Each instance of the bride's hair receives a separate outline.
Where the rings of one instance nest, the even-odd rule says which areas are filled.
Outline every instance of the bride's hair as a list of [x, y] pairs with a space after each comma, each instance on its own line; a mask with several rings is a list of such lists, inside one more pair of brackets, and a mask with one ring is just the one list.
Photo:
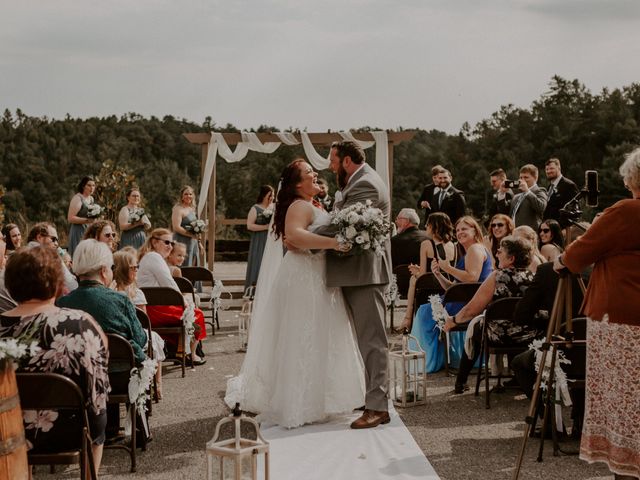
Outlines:
[[301, 158], [295, 158], [283, 171], [280, 179], [281, 185], [277, 195], [273, 226], [272, 228], [275, 235], [276, 239], [284, 234], [286, 213], [289, 207], [296, 199], [301, 198], [296, 189], [298, 183], [300, 183], [302, 175], [301, 174], [300, 164], [306, 161]]

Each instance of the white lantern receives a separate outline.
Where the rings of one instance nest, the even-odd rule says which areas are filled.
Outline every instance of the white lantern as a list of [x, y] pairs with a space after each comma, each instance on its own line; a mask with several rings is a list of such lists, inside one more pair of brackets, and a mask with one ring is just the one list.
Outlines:
[[[410, 407], [426, 404], [426, 354], [421, 348], [416, 338], [408, 333], [406, 329], [403, 333], [401, 341], [391, 346], [389, 352], [389, 390], [394, 405], [400, 407]], [[412, 349], [409, 343], [409, 339], [413, 339], [417, 346], [417, 350]]]
[[[247, 478], [258, 480], [258, 457], [263, 454], [264, 462], [264, 480], [269, 480], [269, 445], [262, 436], [258, 424], [254, 419], [245, 416], [240, 409], [240, 405], [237, 403], [231, 415], [223, 419], [217, 424], [214, 437], [206, 446], [207, 458], [207, 479], [210, 480], [230, 478], [236, 480]], [[224, 440], [219, 440], [221, 426], [233, 422], [234, 433], [232, 437]], [[256, 435], [256, 440], [243, 437], [241, 430], [242, 423], [248, 424], [254, 427]], [[251, 475], [247, 477], [242, 468], [249, 464], [248, 471]], [[230, 471], [225, 474], [225, 464]]]
[[241, 310], [238, 316], [239, 319], [238, 324], [238, 335], [240, 343], [239, 351], [246, 351], [248, 344], [249, 329], [250, 327], [252, 311], [252, 307], [253, 301], [250, 299], [245, 299], [242, 305]]

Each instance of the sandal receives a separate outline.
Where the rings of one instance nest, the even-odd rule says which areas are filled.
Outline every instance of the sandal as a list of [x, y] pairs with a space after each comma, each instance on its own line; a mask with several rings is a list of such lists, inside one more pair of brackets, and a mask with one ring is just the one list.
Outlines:
[[190, 365], [197, 366], [203, 365], [206, 363], [206, 359], [197, 358], [193, 358], [193, 361], [191, 355], [186, 356], [186, 363]]

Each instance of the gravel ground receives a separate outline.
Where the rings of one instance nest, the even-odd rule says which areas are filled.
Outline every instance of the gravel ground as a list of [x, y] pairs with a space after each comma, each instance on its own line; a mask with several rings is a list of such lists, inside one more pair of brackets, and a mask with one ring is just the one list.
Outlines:
[[[99, 478], [116, 480], [145, 479], [206, 479], [205, 443], [213, 437], [216, 423], [229, 412], [223, 402], [227, 377], [238, 373], [244, 355], [238, 351], [239, 339], [234, 334], [235, 312], [223, 312], [220, 331], [204, 340], [207, 364], [188, 371], [185, 379], [181, 378], [179, 367], [164, 365], [163, 401], [154, 405], [150, 422], [154, 438], [146, 452], [138, 452], [138, 465], [136, 474], [129, 473], [128, 455], [123, 451], [106, 449]], [[528, 409], [528, 402], [517, 398], [517, 391], [492, 395], [492, 409], [485, 410], [483, 396], [476, 397], [470, 392], [455, 396], [451, 395], [454, 380], [441, 372], [430, 376], [428, 384], [428, 403], [424, 406], [399, 410], [402, 418], [418, 444], [443, 480], [472, 480], [486, 478], [510, 480], [522, 440], [523, 421]], [[544, 478], [562, 480], [614, 479], [602, 464], [590, 465], [573, 456], [552, 456], [551, 442], [546, 442], [543, 463], [535, 461], [539, 440], [530, 439], [520, 477], [527, 480]], [[58, 467], [58, 474], [50, 475], [47, 468], [39, 467], [35, 472], [35, 478], [64, 479], [78, 477], [78, 470], [72, 466], [65, 470]], [[576, 442], [567, 444], [567, 448], [577, 449]]]

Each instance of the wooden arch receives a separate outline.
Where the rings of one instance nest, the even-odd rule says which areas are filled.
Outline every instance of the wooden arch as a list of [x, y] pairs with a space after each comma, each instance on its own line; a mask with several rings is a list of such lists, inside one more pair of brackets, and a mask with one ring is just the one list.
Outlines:
[[[215, 249], [215, 238], [216, 220], [215, 216], [216, 206], [216, 168], [215, 163], [209, 188], [207, 201], [202, 217], [209, 220], [209, 228], [207, 232], [208, 247], [207, 256], [209, 269], [213, 268]], [[388, 131], [388, 137], [389, 181], [392, 194], [393, 176], [393, 154], [395, 145], [413, 138], [415, 131]], [[185, 137], [190, 143], [201, 145], [201, 176], [203, 176], [206, 162], [211, 133], [185, 133]], [[309, 138], [314, 146], [329, 147], [333, 142], [344, 140], [339, 133], [308, 133]], [[241, 140], [241, 133], [223, 133], [224, 139], [229, 146], [237, 145]], [[258, 138], [262, 143], [269, 142], [281, 142], [278, 136], [272, 133], [257, 133]], [[357, 140], [366, 141], [375, 140], [369, 132], [355, 133], [353, 135]], [[301, 142], [300, 133], [293, 133], [297, 140]]]

